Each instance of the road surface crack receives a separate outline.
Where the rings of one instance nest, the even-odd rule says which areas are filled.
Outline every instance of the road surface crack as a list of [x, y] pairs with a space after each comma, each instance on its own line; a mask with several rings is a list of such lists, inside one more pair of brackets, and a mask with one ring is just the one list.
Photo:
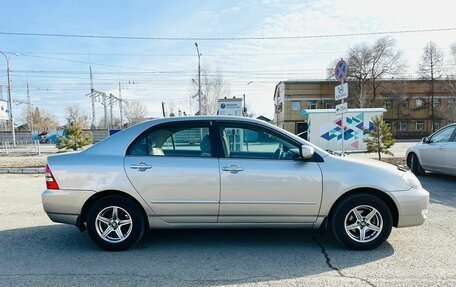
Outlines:
[[346, 275], [338, 268], [331, 263], [331, 259], [328, 254], [323, 244], [317, 239], [316, 235], [311, 236], [316, 243], [317, 243], [321, 250], [321, 252], [324, 256], [326, 261], [327, 266], [331, 269], [337, 272], [340, 276], [345, 278], [356, 279], [366, 283], [367, 284], [372, 287], [377, 287], [377, 286], [368, 280], [364, 278]]

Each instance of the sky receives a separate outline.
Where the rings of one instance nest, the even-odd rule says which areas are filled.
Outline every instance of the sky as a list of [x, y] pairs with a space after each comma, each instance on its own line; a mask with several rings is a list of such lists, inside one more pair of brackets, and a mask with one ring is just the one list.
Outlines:
[[[55, 0], [27, 1], [4, 1], [0, 7], [0, 32], [40, 33], [178, 38], [250, 38], [284, 36], [334, 35], [392, 31], [456, 28], [455, 3], [451, 1], [365, 1], [345, 0], [300, 1], [268, 0], [236, 1], [198, 0], [142, 1], [79, 1]], [[26, 101], [26, 85], [29, 84], [31, 102], [34, 106], [53, 112], [62, 124], [65, 120], [66, 105], [77, 104], [88, 114], [92, 113], [90, 98], [84, 95], [90, 92], [89, 64], [92, 68], [95, 89], [107, 93], [119, 94], [118, 86], [120, 81], [122, 97], [128, 101], [139, 101], [146, 106], [149, 117], [161, 116], [161, 101], [168, 110], [196, 113], [197, 101], [190, 98], [195, 92], [192, 80], [197, 78], [198, 59], [193, 40], [141, 40], [0, 35], [0, 50], [10, 56], [13, 98]], [[202, 66], [209, 74], [219, 70], [228, 86], [229, 96], [241, 97], [244, 93], [250, 112], [273, 118], [273, 91], [279, 81], [294, 79], [325, 79], [328, 66], [336, 59], [345, 57], [349, 47], [365, 42], [370, 44], [383, 35], [267, 40], [254, 39], [240, 40], [198, 40]], [[397, 42], [397, 49], [403, 51], [407, 66], [406, 76], [414, 77], [424, 45], [432, 40], [446, 52], [456, 40], [456, 30], [449, 31], [391, 34]], [[6, 99], [6, 63], [0, 56], [0, 72], [1, 98]], [[25, 104], [14, 104], [16, 120], [21, 123]], [[102, 105], [97, 102], [97, 122], [102, 116]], [[118, 114], [118, 105], [113, 111]]]

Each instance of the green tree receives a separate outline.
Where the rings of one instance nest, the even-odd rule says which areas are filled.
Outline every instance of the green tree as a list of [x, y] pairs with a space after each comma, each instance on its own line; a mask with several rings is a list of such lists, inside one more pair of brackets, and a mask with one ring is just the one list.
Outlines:
[[93, 134], [84, 134], [82, 129], [78, 123], [73, 120], [69, 120], [67, 124], [64, 127], [64, 136], [58, 137], [59, 143], [56, 145], [58, 149], [74, 150], [75, 151], [88, 145], [92, 143], [93, 138]]
[[378, 155], [379, 160], [381, 160], [381, 154], [393, 155], [393, 153], [388, 149], [395, 144], [395, 140], [393, 138], [390, 128], [383, 120], [383, 116], [374, 116], [373, 119], [374, 128], [373, 131], [367, 130], [368, 136], [364, 140], [367, 144], [367, 153], [371, 153], [375, 152], [379, 154]]

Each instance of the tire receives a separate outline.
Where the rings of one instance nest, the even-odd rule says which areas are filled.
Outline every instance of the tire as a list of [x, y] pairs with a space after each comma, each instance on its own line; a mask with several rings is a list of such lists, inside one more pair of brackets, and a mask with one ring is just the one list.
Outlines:
[[96, 245], [104, 249], [110, 251], [119, 251], [127, 249], [136, 243], [142, 238], [145, 228], [145, 220], [140, 208], [134, 201], [126, 197], [117, 195], [105, 197], [95, 202], [89, 211], [87, 218], [87, 229], [89, 235]]
[[419, 175], [424, 174], [425, 172], [420, 163], [418, 158], [415, 153], [411, 153], [407, 161], [407, 164], [411, 170], [414, 174]]
[[[351, 249], [360, 250], [370, 250], [379, 246], [385, 242], [389, 236], [391, 232], [393, 221], [391, 212], [387, 205], [380, 199], [372, 195], [366, 194], [355, 194], [346, 198], [337, 205], [330, 217], [330, 228], [335, 239], [342, 245]], [[357, 210], [359, 214], [355, 214]], [[372, 218], [367, 218], [368, 216]]]

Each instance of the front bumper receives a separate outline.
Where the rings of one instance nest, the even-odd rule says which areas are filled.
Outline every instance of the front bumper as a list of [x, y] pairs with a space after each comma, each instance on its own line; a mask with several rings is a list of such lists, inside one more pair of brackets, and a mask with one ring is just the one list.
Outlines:
[[422, 225], [426, 219], [429, 202], [429, 195], [428, 191], [422, 188], [412, 188], [406, 191], [401, 191], [389, 192], [389, 194], [394, 200], [398, 208], [399, 218], [397, 227], [406, 227]]
[[78, 216], [80, 215], [83, 206], [86, 201], [95, 193], [94, 191], [80, 190], [54, 190], [46, 189], [42, 194], [42, 202], [44, 210], [52, 221], [60, 223], [64, 223], [76, 225]]

